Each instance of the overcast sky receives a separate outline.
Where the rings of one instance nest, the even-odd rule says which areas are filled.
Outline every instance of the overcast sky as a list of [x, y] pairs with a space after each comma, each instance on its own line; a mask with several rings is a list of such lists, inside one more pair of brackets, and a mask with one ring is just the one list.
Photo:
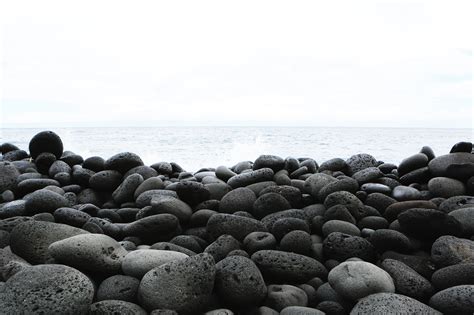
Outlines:
[[1, 127], [25, 126], [134, 125], [277, 125], [427, 127], [473, 127], [473, 74], [474, 1], [155, 1], [3, 1], [0, 6], [1, 32]]

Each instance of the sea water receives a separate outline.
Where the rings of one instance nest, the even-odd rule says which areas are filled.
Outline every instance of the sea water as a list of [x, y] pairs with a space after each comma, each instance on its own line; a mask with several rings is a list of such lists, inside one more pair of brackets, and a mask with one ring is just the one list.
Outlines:
[[[262, 154], [271, 154], [283, 157], [311, 157], [319, 163], [335, 157], [346, 159], [356, 153], [369, 153], [378, 160], [398, 164], [405, 158], [420, 151], [423, 146], [430, 146], [438, 156], [450, 152], [451, 146], [460, 141], [474, 141], [474, 129], [427, 129], [405, 128], [349, 128], [327, 127], [108, 127], [98, 128], [92, 127], [80, 128], [52, 128], [62, 139], [65, 149], [79, 154], [85, 158], [98, 155], [105, 159], [117, 153], [128, 151], [138, 154], [147, 166], [159, 161], [176, 162], [188, 171], [196, 171], [202, 167], [232, 166], [238, 162], [248, 160], [252, 161]], [[37, 133], [46, 129], [28, 128], [2, 128], [0, 134], [0, 143], [10, 142], [27, 151], [29, 140]]]

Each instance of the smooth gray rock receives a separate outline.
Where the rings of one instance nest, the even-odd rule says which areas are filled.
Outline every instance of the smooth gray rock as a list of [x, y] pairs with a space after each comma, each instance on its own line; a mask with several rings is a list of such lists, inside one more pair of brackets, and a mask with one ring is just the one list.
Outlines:
[[353, 174], [352, 176], [359, 184], [360, 185], [370, 182], [372, 182], [381, 177], [384, 175], [381, 170], [377, 167], [373, 166], [374, 167], [369, 167], [361, 170]]
[[49, 254], [58, 262], [83, 270], [107, 274], [115, 274], [120, 271], [122, 262], [127, 252], [115, 239], [103, 234], [80, 234], [52, 243], [48, 249]]
[[417, 200], [420, 199], [421, 195], [420, 191], [415, 188], [407, 186], [400, 185], [400, 186], [395, 187], [392, 192], [392, 197], [399, 201]]
[[191, 207], [186, 203], [179, 199], [173, 197], [165, 196], [160, 197], [154, 196], [151, 201], [151, 207], [146, 207], [139, 211], [137, 215], [137, 220], [148, 216], [167, 213], [175, 216], [179, 219], [180, 223], [187, 223], [190, 219], [193, 213]]
[[20, 224], [13, 229], [10, 236], [10, 245], [13, 252], [33, 264], [40, 264], [48, 262], [52, 258], [48, 251], [48, 247], [55, 242], [76, 235], [89, 233], [87, 231], [63, 224], [41, 221], [31, 220]]
[[433, 196], [438, 197], [448, 198], [456, 196], [464, 195], [466, 192], [466, 188], [464, 184], [459, 180], [446, 177], [433, 177], [428, 183], [428, 189]]
[[464, 235], [469, 236], [473, 236], [474, 234], [474, 206], [470, 207], [458, 209], [451, 211], [448, 215], [453, 217], [458, 221], [459, 221], [462, 227]]
[[347, 261], [338, 265], [329, 272], [328, 281], [331, 286], [337, 293], [346, 298], [354, 301], [365, 297], [371, 294], [384, 292], [395, 293], [395, 286], [391, 277], [387, 272], [373, 264], [363, 261]]
[[25, 211], [28, 215], [32, 215], [43, 212], [54, 212], [56, 209], [69, 206], [68, 200], [60, 194], [47, 189], [40, 189], [28, 195], [24, 198], [26, 201], [25, 207]]
[[453, 265], [461, 263], [470, 263], [474, 262], [474, 241], [468, 239], [460, 238], [453, 236], [446, 235], [438, 238], [432, 245], [431, 252], [431, 256], [436, 265], [440, 267], [444, 267]]
[[24, 200], [15, 200], [4, 204], [0, 207], [0, 219], [4, 219], [13, 217], [17, 216], [21, 216], [25, 214], [26, 208], [26, 201]]
[[163, 181], [158, 177], [150, 177], [152, 178], [145, 179], [136, 189], [133, 196], [135, 200], [141, 194], [146, 191], [153, 190], [159, 190], [164, 188], [165, 187]]
[[112, 194], [112, 196], [115, 202], [120, 205], [121, 204], [128, 201], [132, 201], [134, 199], [134, 195], [135, 191], [144, 180], [140, 174], [131, 174], [123, 180], [123, 181]]
[[169, 250], [146, 249], [144, 250], [136, 250], [129, 253], [125, 256], [122, 262], [122, 269], [125, 274], [140, 279], [150, 270], [157, 267], [170, 262], [177, 261], [185, 259], [190, 256], [183, 253], [175, 251]]
[[426, 154], [422, 153], [418, 153], [402, 160], [399, 166], [398, 167], [398, 172], [399, 176], [402, 176], [414, 170], [419, 169], [428, 165], [428, 157]]
[[452, 153], [440, 156], [435, 158], [429, 162], [428, 166], [431, 173], [434, 177], [444, 177], [442, 176], [450, 177], [449, 175], [448, 168], [453, 165], [457, 165], [474, 163], [474, 154], [463, 152], [456, 153]]

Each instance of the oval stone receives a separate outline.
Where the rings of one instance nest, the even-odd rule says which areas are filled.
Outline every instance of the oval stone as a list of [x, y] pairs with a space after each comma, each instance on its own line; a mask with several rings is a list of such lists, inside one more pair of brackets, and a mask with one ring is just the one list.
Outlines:
[[275, 281], [289, 283], [304, 283], [312, 278], [317, 277], [324, 279], [327, 275], [327, 270], [321, 263], [314, 259], [306, 256], [294, 253], [272, 250], [261, 250], [254, 253], [251, 258], [261, 271], [265, 279]]
[[350, 300], [357, 300], [365, 297], [371, 294], [384, 292], [393, 293], [395, 292], [395, 286], [391, 277], [387, 272], [373, 264], [363, 261], [347, 261], [338, 265], [329, 272], [328, 281], [332, 288], [340, 295]]
[[167, 263], [184, 259], [190, 256], [183, 253], [175, 251], [169, 250], [146, 249], [144, 250], [136, 250], [129, 253], [125, 256], [122, 262], [122, 269], [124, 274], [135, 277], [141, 279], [146, 273], [152, 269]]

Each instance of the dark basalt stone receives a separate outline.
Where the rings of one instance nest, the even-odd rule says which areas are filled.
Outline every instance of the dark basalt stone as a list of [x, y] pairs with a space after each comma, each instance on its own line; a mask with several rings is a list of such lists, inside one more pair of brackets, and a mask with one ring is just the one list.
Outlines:
[[386, 259], [382, 262], [381, 267], [388, 272], [394, 281], [396, 291], [401, 294], [414, 298], [420, 301], [427, 301], [432, 296], [434, 289], [430, 282], [404, 263], [400, 261], [391, 259]]
[[241, 241], [249, 234], [253, 232], [267, 232], [267, 230], [262, 222], [251, 218], [236, 215], [226, 214], [222, 214], [218, 213], [210, 217], [207, 223], [206, 229], [210, 236], [216, 239], [221, 235], [227, 234], [231, 235], [238, 240]]
[[92, 282], [87, 276], [75, 269], [67, 266], [54, 264], [42, 265], [25, 268], [11, 277], [6, 281], [4, 289], [0, 291], [0, 309], [6, 314], [88, 314], [90, 303], [91, 305], [94, 297], [94, 288]]
[[394, 259], [402, 262], [414, 270], [425, 278], [430, 279], [432, 274], [437, 269], [432, 259], [428, 256], [415, 255], [403, 254], [392, 251], [387, 251], [382, 254], [381, 260], [390, 259]]
[[405, 211], [398, 215], [398, 220], [402, 230], [416, 237], [432, 239], [444, 235], [463, 235], [462, 224], [453, 217], [448, 215], [444, 212], [439, 210], [418, 208], [413, 208]]
[[148, 242], [167, 241], [178, 235], [181, 229], [178, 218], [171, 214], [158, 214], [143, 218], [127, 224], [123, 226], [122, 231], [124, 236], [136, 236]]
[[95, 172], [99, 172], [104, 170], [105, 168], [105, 160], [101, 157], [97, 156], [93, 156], [88, 158], [83, 162], [82, 167], [93, 171]]
[[145, 315], [149, 314], [141, 307], [137, 304], [121, 300], [104, 300], [102, 301], [96, 302], [90, 306], [90, 309], [88, 314], [92, 315], [115, 314], [122, 314]]
[[52, 153], [48, 152], [44, 152], [40, 154], [39, 154], [37, 158], [35, 160], [35, 164], [38, 170], [41, 174], [47, 175], [50, 167], [56, 160], [56, 156]]
[[459, 142], [455, 144], [450, 151], [450, 153], [454, 153], [461, 152], [471, 153], [473, 149], [473, 144], [470, 142]]
[[8, 162], [0, 162], [0, 193], [2, 193], [6, 190], [11, 190], [15, 188], [17, 181], [18, 176], [20, 176], [20, 172], [18, 170], [12, 163]]
[[230, 235], [221, 235], [215, 241], [205, 248], [204, 252], [209, 254], [213, 256], [215, 262], [218, 262], [225, 258], [231, 251], [240, 249], [240, 242]]
[[377, 166], [377, 162], [375, 158], [374, 157], [370, 155], [365, 153], [355, 155], [351, 156], [348, 160], [346, 160], [348, 175], [352, 175], [357, 172], [364, 169], [371, 167], [375, 167]]
[[182, 181], [177, 184], [176, 188], [176, 192], [179, 198], [185, 202], [192, 206], [199, 204], [201, 202], [209, 199], [210, 195], [209, 189], [201, 183], [197, 182], [187, 181]]
[[143, 162], [139, 156], [133, 153], [129, 152], [123, 152], [115, 155], [106, 160], [104, 166], [105, 170], [114, 170], [124, 174], [131, 169], [137, 166], [142, 166]]
[[412, 246], [410, 239], [401, 232], [389, 229], [377, 229], [370, 236], [369, 240], [378, 252], [381, 253], [391, 250], [403, 253], [411, 252]]
[[364, 238], [338, 232], [333, 232], [327, 236], [324, 240], [323, 245], [323, 251], [326, 258], [333, 259], [340, 261], [343, 261], [349, 258], [357, 257], [365, 261], [371, 262], [375, 260], [375, 250], [372, 244]]
[[291, 207], [290, 203], [281, 195], [277, 193], [266, 193], [257, 198], [253, 205], [253, 209], [252, 209], [251, 213], [255, 218], [260, 219], [272, 213], [273, 213], [285, 210], [292, 208]]
[[272, 155], [261, 155], [254, 161], [253, 166], [253, 170], [256, 170], [264, 168], [269, 168], [273, 170], [275, 172], [277, 172], [285, 167], [285, 160], [282, 158], [278, 156]]
[[474, 282], [474, 262], [469, 263], [460, 263], [442, 268], [439, 269], [432, 274], [431, 281], [437, 290], [442, 290], [451, 287], [468, 284], [473, 286]]
[[254, 253], [251, 258], [255, 263], [262, 273], [267, 282], [276, 283], [304, 283], [312, 278], [317, 277], [324, 279], [327, 277], [327, 270], [321, 263], [314, 259], [306, 256], [294, 253], [272, 250], [262, 250]]
[[233, 188], [241, 187], [256, 183], [265, 181], [269, 181], [273, 179], [274, 173], [272, 169], [268, 168], [263, 168], [256, 170], [239, 174], [229, 179], [227, 183]]
[[53, 212], [57, 209], [63, 207], [67, 207], [69, 204], [66, 198], [61, 195], [60, 194], [47, 189], [41, 189], [35, 191], [24, 198], [26, 200], [25, 209], [26, 213], [30, 215], [43, 212]]
[[219, 297], [228, 305], [238, 308], [254, 306], [259, 306], [262, 300], [266, 297], [267, 291], [263, 277], [260, 271], [252, 260], [241, 256], [231, 256], [222, 260], [216, 264], [216, 270], [215, 289]]
[[328, 195], [324, 201], [324, 206], [328, 209], [336, 205], [342, 205], [346, 207], [351, 214], [357, 221], [366, 215], [366, 211], [363, 204], [356, 196], [349, 192], [343, 191], [339, 191]]
[[416, 154], [411, 156], [403, 160], [397, 168], [399, 176], [402, 176], [409, 173], [410, 172], [424, 167], [428, 165], [428, 156], [423, 153], [418, 153]]
[[474, 313], [474, 285], [462, 285], [458, 286], [452, 287], [441, 291], [432, 296], [429, 302], [429, 305], [447, 315], [469, 315]]
[[209, 303], [214, 286], [216, 270], [215, 263], [211, 255], [207, 254], [200, 254], [181, 260], [165, 264], [153, 269], [146, 274], [141, 281], [138, 292], [139, 303], [149, 311], [156, 309], [170, 309], [185, 314], [194, 314], [206, 308]]
[[430, 201], [418, 200], [414, 200], [412, 201], [407, 201], [397, 202], [392, 204], [385, 209], [384, 216], [389, 222], [396, 220], [399, 214], [409, 209], [416, 208], [437, 209], [437, 205]]
[[122, 174], [117, 171], [113, 170], [105, 170], [94, 174], [90, 177], [89, 182], [90, 187], [98, 191], [102, 191], [113, 192], [121, 184], [122, 180]]
[[474, 241], [449, 235], [438, 237], [438, 239], [432, 244], [431, 252], [431, 256], [436, 265], [440, 267], [444, 267], [453, 265], [461, 263], [474, 263]]
[[63, 144], [59, 136], [55, 133], [51, 131], [42, 131], [34, 136], [29, 143], [29, 148], [30, 154], [33, 159], [36, 159], [41, 153], [45, 152], [49, 152], [55, 155], [58, 160], [63, 152]]
[[0, 145], [0, 152], [2, 155], [11, 151], [18, 150], [20, 149], [15, 145], [11, 143], [4, 143]]
[[84, 230], [63, 224], [33, 220], [29, 220], [18, 225], [11, 231], [10, 240], [10, 244], [12, 251], [29, 262], [35, 264], [47, 263], [51, 258], [51, 257], [47, 250], [50, 244], [63, 239], [73, 236], [88, 233]]
[[414, 299], [401, 294], [391, 293], [375, 293], [359, 300], [355, 306], [351, 309], [350, 315], [365, 314], [423, 314], [442, 315], [442, 313], [431, 307]]
[[452, 153], [436, 157], [436, 158], [429, 162], [428, 166], [431, 173], [433, 177], [451, 177], [451, 175], [448, 171], [448, 167], [455, 165], [470, 164], [474, 163], [474, 154], [469, 153], [465, 152], [459, 152], [455, 153]]

